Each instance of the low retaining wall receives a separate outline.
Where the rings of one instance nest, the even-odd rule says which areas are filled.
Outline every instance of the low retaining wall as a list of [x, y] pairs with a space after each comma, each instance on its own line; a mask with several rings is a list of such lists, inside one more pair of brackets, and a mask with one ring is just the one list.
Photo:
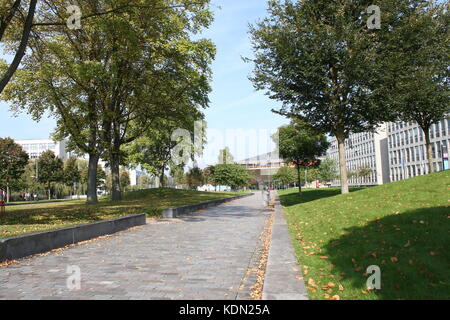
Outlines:
[[174, 208], [164, 209], [162, 213], [164, 218], [169, 219], [176, 218], [177, 216], [193, 212], [199, 210], [219, 205], [223, 203], [250, 196], [254, 194], [250, 193], [252, 194], [247, 194], [228, 198], [220, 199], [213, 200], [206, 202]]
[[146, 224], [146, 214], [139, 214], [86, 224], [73, 226], [60, 229], [46, 231], [0, 239], [0, 262], [11, 260], [19, 259], [27, 256], [46, 252], [69, 245], [88, 240], [101, 236], [108, 235], [134, 227]]

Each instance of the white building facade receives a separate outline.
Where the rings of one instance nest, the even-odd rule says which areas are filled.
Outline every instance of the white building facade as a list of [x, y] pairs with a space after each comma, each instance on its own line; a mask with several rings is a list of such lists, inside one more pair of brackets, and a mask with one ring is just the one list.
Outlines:
[[[420, 127], [415, 123], [408, 122], [388, 123], [388, 134], [390, 178], [391, 181], [397, 181], [414, 177], [429, 173], [424, 133]], [[430, 129], [430, 135], [433, 152], [433, 163], [435, 172], [444, 170], [443, 157], [442, 150], [450, 146], [450, 116], [434, 124]]]
[[28, 153], [30, 159], [35, 159], [39, 157], [44, 151], [50, 150], [54, 152], [56, 156], [64, 160], [68, 159], [69, 154], [66, 150], [66, 143], [64, 140], [60, 141], [54, 141], [50, 139], [28, 139], [24, 140], [15, 140], [16, 143], [22, 146], [23, 150]]
[[[353, 177], [349, 179], [349, 186], [372, 186], [406, 179], [422, 175], [429, 174], [424, 133], [417, 123], [411, 122], [390, 122], [382, 125], [374, 132], [367, 132], [351, 134], [345, 143], [347, 166], [348, 170], [354, 172], [361, 168], [367, 167], [371, 169], [371, 174], [363, 177]], [[434, 170], [439, 171], [445, 170], [443, 156], [450, 146], [450, 116], [432, 125], [430, 135], [432, 145]], [[327, 156], [339, 162], [337, 139], [331, 138], [331, 146], [327, 152]], [[336, 186], [341, 183], [337, 180], [332, 183]]]
[[[389, 182], [389, 166], [387, 136], [387, 125], [383, 124], [374, 132], [367, 132], [351, 134], [345, 142], [345, 146], [347, 166], [348, 170], [352, 172], [356, 172], [361, 169], [365, 168], [370, 169], [370, 173], [363, 176], [354, 176], [349, 179], [349, 185], [354, 186], [371, 186], [384, 184]], [[327, 157], [334, 159], [339, 164], [338, 143], [335, 137], [330, 139], [331, 145], [327, 152]], [[339, 180], [336, 180], [331, 184], [335, 186], [340, 184]]]

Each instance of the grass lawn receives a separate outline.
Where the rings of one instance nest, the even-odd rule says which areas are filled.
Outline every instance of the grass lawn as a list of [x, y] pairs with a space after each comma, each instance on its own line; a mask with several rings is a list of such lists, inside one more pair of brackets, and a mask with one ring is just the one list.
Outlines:
[[152, 189], [126, 193], [123, 200], [118, 202], [113, 202], [106, 198], [101, 199], [99, 203], [94, 205], [87, 205], [84, 200], [75, 200], [53, 203], [46, 203], [12, 206], [6, 207], [7, 213], [5, 216], [0, 216], [0, 237], [8, 237], [22, 234], [92, 222], [133, 214], [145, 213], [150, 217], [160, 217], [162, 209], [198, 203], [216, 199], [225, 198], [241, 194], [243, 194], [238, 192], [202, 192], [187, 190], [165, 189]]
[[[304, 266], [304, 277], [310, 299], [329, 299], [336, 295], [341, 299], [450, 299], [450, 170], [371, 188], [355, 190], [348, 195], [340, 195], [338, 189], [305, 190], [302, 196], [298, 195], [297, 190], [280, 191], [280, 200], [285, 209], [290, 230], [299, 263]], [[371, 291], [367, 290], [366, 282], [367, 278], [366, 268], [375, 264], [381, 268], [381, 290]]]

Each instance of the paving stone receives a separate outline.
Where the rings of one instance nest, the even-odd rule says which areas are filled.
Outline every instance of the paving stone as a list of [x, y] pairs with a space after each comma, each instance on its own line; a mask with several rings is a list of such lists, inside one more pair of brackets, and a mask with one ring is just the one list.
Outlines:
[[[243, 198], [162, 223], [150, 223], [139, 229], [119, 233], [107, 238], [69, 248], [63, 251], [50, 253], [44, 256], [35, 256], [4, 267], [0, 267], [0, 299], [140, 299], [235, 299], [238, 293], [240, 284], [250, 263], [261, 232], [264, 228], [267, 217], [260, 194]], [[72, 291], [67, 288], [66, 281], [69, 276], [66, 272], [68, 265], [79, 265], [81, 273], [81, 289]], [[240, 292], [239, 298], [245, 299]]]

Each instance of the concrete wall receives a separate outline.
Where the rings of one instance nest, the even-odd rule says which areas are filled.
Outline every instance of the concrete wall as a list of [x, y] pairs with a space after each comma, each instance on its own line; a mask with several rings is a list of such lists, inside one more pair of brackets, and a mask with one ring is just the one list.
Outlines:
[[59, 229], [46, 231], [35, 233], [0, 239], [0, 262], [8, 260], [13, 260], [22, 258], [30, 255], [42, 253], [83, 241], [89, 240], [97, 237], [115, 233], [129, 228], [146, 224], [146, 214], [139, 214], [92, 223]]

